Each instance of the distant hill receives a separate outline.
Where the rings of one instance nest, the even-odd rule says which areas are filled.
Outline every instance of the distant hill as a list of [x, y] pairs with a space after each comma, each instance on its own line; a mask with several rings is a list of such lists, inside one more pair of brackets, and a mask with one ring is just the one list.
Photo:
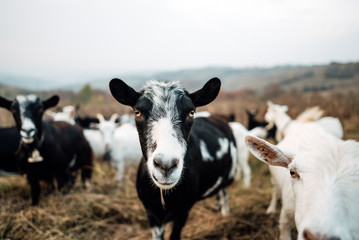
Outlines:
[[[195, 69], [186, 69], [175, 71], [168, 71], [151, 74], [124, 75], [115, 76], [123, 79], [136, 89], [140, 89], [144, 82], [151, 79], [168, 80], [178, 80], [189, 90], [194, 90], [199, 88], [209, 79], [213, 77], [219, 77], [222, 81], [222, 89], [226, 91], [236, 91], [242, 89], [249, 89], [259, 91], [279, 85], [285, 90], [310, 91], [319, 90], [342, 89], [348, 89], [359, 86], [359, 62], [355, 63], [332, 63], [327, 65], [305, 66], [283, 66], [267, 68], [243, 68], [217, 67], [211, 67]], [[71, 84], [63, 84], [56, 82], [47, 81], [42, 79], [34, 79], [0, 74], [0, 86], [10, 86], [25, 89], [32, 91], [39, 90], [66, 90], [77, 91], [82, 88], [85, 84], [90, 84], [92, 88], [104, 90], [108, 90], [108, 83], [111, 78], [106, 78], [99, 80], [90, 80], [83, 79]]]

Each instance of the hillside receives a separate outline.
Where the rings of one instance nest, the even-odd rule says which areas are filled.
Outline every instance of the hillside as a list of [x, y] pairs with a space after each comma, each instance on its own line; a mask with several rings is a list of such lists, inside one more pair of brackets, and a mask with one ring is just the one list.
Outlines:
[[90, 80], [80, 79], [70, 84], [66, 84], [49, 80], [18, 77], [0, 74], [0, 95], [6, 86], [27, 89], [31, 91], [40, 90], [46, 91], [51, 90], [78, 91], [86, 84], [90, 84], [94, 89], [108, 90], [108, 82], [113, 77], [118, 77], [129, 83], [136, 89], [140, 88], [144, 82], [150, 79], [169, 80], [176, 80], [181, 81], [186, 88], [190, 90], [197, 89], [207, 80], [215, 76], [222, 80], [222, 89], [226, 91], [236, 91], [242, 89], [251, 89], [257, 91], [261, 91], [277, 85], [286, 90], [308, 91], [340, 89], [346, 90], [358, 87], [359, 81], [359, 62], [354, 63], [332, 63], [327, 65], [305, 66], [284, 66], [268, 68], [245, 68], [211, 67], [196, 69], [186, 69], [175, 71], [130, 75], [126, 74]]

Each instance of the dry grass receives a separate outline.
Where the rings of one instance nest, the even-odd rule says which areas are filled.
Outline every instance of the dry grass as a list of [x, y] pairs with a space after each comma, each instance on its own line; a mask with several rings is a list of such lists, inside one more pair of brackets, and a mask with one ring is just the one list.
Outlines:
[[[0, 239], [130, 239], [135, 240], [151, 238], [151, 231], [148, 225], [144, 209], [135, 192], [135, 182], [136, 168], [128, 169], [124, 183], [118, 184], [113, 179], [114, 173], [106, 163], [97, 163], [94, 178], [88, 189], [84, 190], [79, 186], [75, 186], [68, 195], [63, 195], [57, 192], [48, 195], [42, 193], [39, 206], [30, 206], [29, 188], [23, 176], [12, 176], [1, 179], [0, 186], [1, 190], [0, 209]], [[265, 216], [265, 210], [270, 198], [270, 190], [269, 175], [267, 167], [257, 163], [256, 159], [251, 159], [252, 168], [256, 176], [250, 189], [244, 189], [237, 183], [231, 186], [229, 191], [232, 216], [224, 217], [215, 209], [216, 203], [215, 198], [207, 199], [195, 205], [191, 212], [183, 233], [183, 239], [274, 239], [277, 234], [277, 216]], [[171, 232], [169, 224], [166, 229], [167, 235]], [[47, 186], [42, 186], [44, 190]]]
[[[135, 189], [135, 182], [136, 168], [131, 168], [127, 170], [124, 182], [118, 184], [114, 180], [114, 171], [105, 163], [97, 162], [93, 178], [87, 189], [83, 190], [78, 183], [66, 196], [57, 192], [46, 195], [46, 186], [42, 186], [43, 191], [38, 206], [30, 206], [30, 191], [24, 176], [13, 176], [0, 178], [0, 239], [114, 239], [119, 240], [126, 239], [139, 240], [151, 238], [151, 230], [148, 225], [144, 208], [138, 199]], [[276, 239], [278, 235], [278, 213], [273, 216], [266, 216], [265, 210], [270, 201], [271, 193], [271, 186], [268, 168], [252, 157], [250, 161], [253, 174], [252, 186], [248, 189], [243, 189], [240, 183], [233, 184], [229, 190], [231, 213], [230, 217], [222, 217], [220, 213], [215, 210], [216, 198], [211, 198], [197, 203], [191, 211], [190, 215], [182, 234], [183, 239], [256, 239], [261, 240]], [[334, 93], [328, 94], [309, 95], [281, 94], [272, 99], [276, 103], [289, 105], [289, 113], [293, 118], [306, 108], [315, 105], [321, 106], [328, 115], [337, 116], [342, 120], [345, 131], [345, 138], [353, 138], [359, 141], [359, 102], [358, 95], [342, 95]], [[220, 98], [211, 105], [200, 109], [223, 113], [235, 113], [237, 119], [246, 125], [246, 120], [244, 108], [257, 108], [261, 118], [266, 110], [265, 97], [248, 96], [244, 98], [240, 96], [231, 98]], [[109, 108], [120, 113], [128, 112], [128, 108], [122, 107], [115, 103], [104, 106], [96, 106], [97, 111], [110, 115]], [[94, 115], [96, 112], [89, 106], [84, 106], [82, 110], [84, 114]], [[170, 231], [170, 224], [166, 228], [166, 239]], [[296, 233], [293, 231], [294, 238]]]

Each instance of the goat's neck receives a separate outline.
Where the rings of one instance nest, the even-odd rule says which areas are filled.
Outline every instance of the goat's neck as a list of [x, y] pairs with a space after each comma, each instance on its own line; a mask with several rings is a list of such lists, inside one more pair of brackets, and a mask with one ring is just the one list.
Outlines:
[[277, 131], [281, 132], [279, 133], [284, 133], [285, 130], [288, 126], [292, 120], [286, 113], [280, 113], [276, 119], [275, 118], [275, 123], [277, 127]]

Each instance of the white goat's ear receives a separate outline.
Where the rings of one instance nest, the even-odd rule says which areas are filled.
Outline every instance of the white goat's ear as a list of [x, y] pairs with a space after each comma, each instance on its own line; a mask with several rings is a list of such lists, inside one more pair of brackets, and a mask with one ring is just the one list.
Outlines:
[[75, 116], [76, 113], [74, 108], [72, 111], [71, 109], [70, 116], [72, 120], [73, 118], [74, 120]]
[[281, 106], [283, 111], [286, 112], [288, 111], [288, 106], [284, 105], [282, 106]]
[[292, 156], [288, 154], [284, 154], [278, 147], [266, 141], [256, 137], [252, 136], [246, 136], [245, 141], [246, 144], [252, 154], [260, 160], [267, 164], [275, 166], [279, 166], [287, 168], [288, 166], [291, 162], [293, 157]]

